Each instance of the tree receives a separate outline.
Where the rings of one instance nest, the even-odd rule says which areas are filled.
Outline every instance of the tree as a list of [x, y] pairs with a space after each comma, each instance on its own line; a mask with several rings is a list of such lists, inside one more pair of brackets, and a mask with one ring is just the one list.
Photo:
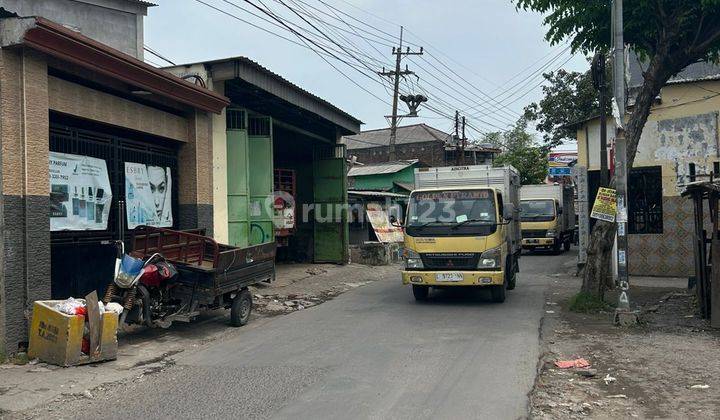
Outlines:
[[535, 145], [533, 136], [527, 132], [527, 120], [524, 118], [520, 118], [513, 128], [503, 133], [495, 132], [485, 134], [484, 143], [489, 143], [496, 147], [500, 148], [502, 152], [495, 160], [495, 165], [511, 165], [516, 168], [520, 173], [521, 181], [522, 185], [543, 183], [547, 175], [548, 165], [547, 157], [548, 151], [547, 147]]
[[[627, 161], [629, 171], [635, 159], [639, 140], [649, 114], [654, 99], [670, 78], [692, 63], [699, 61], [717, 61], [720, 50], [720, 0], [633, 0], [624, 2], [624, 42], [648, 64], [643, 76], [643, 83], [637, 92], [633, 107], [626, 121]], [[531, 10], [545, 15], [544, 23], [548, 28], [545, 38], [554, 45], [569, 37], [573, 51], [587, 53], [609, 50], [611, 42], [611, 1], [563, 0], [513, 0], [518, 9]], [[602, 297], [605, 289], [605, 280], [608, 276], [610, 258], [616, 227], [614, 223], [598, 221], [594, 227], [589, 240], [587, 263], [584, 274], [582, 291]]]
[[[565, 140], [574, 138], [576, 133], [571, 124], [590, 118], [599, 114], [599, 103], [598, 94], [593, 85], [591, 73], [570, 72], [561, 69], [554, 72], [546, 73], [542, 75], [548, 83], [543, 86], [543, 98], [537, 103], [532, 103], [525, 108], [524, 115], [528, 120], [536, 122], [536, 129], [543, 134], [544, 142], [550, 147], [554, 147], [560, 144]], [[610, 88], [611, 84], [608, 81], [606, 94], [608, 98], [612, 95]], [[605, 80], [611, 80], [607, 76]]]

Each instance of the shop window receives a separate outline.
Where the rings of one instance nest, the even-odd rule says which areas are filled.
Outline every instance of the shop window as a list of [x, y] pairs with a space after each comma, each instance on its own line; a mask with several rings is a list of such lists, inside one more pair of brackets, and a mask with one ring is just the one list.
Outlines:
[[661, 167], [657, 167], [635, 168], [631, 170], [628, 182], [628, 234], [663, 234], [662, 183], [662, 178]]
[[242, 130], [246, 129], [245, 114], [245, 110], [233, 109], [226, 109], [226, 130]]

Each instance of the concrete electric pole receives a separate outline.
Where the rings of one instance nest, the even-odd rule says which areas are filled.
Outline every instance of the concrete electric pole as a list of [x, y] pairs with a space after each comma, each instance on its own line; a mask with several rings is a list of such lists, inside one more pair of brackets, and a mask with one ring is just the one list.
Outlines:
[[[396, 143], [398, 119], [398, 106], [399, 94], [400, 78], [414, 73], [407, 68], [401, 71], [401, 61], [404, 56], [419, 55], [423, 55], [423, 48], [421, 47], [419, 52], [412, 52], [409, 47], [403, 52], [403, 28], [401, 25], [399, 49], [394, 47], [392, 52], [396, 57], [395, 71], [383, 71], [379, 73], [382, 76], [392, 77], [394, 85], [392, 106], [391, 125], [391, 131], [389, 145], [389, 151], [388, 160], [393, 161], [397, 159], [396, 152]], [[425, 101], [428, 99], [423, 97]]]
[[622, 325], [633, 324], [637, 322], [637, 314], [630, 310], [627, 244], [627, 224], [628, 220], [627, 199], [627, 179], [628, 175], [627, 158], [627, 148], [625, 134], [625, 56], [623, 25], [623, 7], [622, 0], [613, 0], [612, 7], [613, 63], [613, 93], [615, 101], [613, 105], [613, 111], [616, 121], [615, 160], [615, 168], [614, 172], [617, 202], [616, 222], [617, 226], [617, 260], [618, 282], [620, 293], [614, 323]]

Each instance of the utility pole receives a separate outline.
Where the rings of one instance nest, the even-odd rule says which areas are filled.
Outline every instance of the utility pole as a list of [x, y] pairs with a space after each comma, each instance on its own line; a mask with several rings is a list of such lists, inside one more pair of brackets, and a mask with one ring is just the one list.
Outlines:
[[462, 130], [461, 147], [461, 151], [460, 164], [463, 165], [465, 164], [465, 160], [466, 138], [465, 130], [466, 124], [466, 118], [464, 115], [462, 118]]
[[625, 134], [625, 56], [623, 25], [623, 7], [622, 0], [613, 0], [612, 7], [613, 59], [613, 92], [615, 101], [614, 112], [616, 120], [615, 159], [615, 182], [617, 201], [617, 258], [618, 284], [621, 291], [619, 296], [615, 319], [615, 324], [626, 325], [637, 323], [637, 314], [630, 310], [628, 273], [627, 236], [627, 223], [628, 219], [627, 202], [627, 178], [628, 174], [627, 161], [627, 148]]
[[607, 151], [607, 138], [606, 115], [606, 99], [605, 91], [606, 87], [605, 74], [605, 54], [599, 53], [594, 56], [592, 63], [592, 75], [594, 87], [599, 92], [600, 118], [600, 187], [608, 187], [609, 183], [608, 158]]
[[393, 47], [392, 54], [396, 56], [396, 63], [394, 71], [384, 71], [378, 73], [382, 76], [386, 76], [394, 78], [394, 84], [391, 121], [391, 131], [389, 145], [389, 153], [388, 160], [393, 161], [397, 159], [396, 154], [396, 139], [398, 120], [398, 104], [399, 94], [400, 78], [414, 73], [407, 68], [401, 72], [401, 61], [404, 56], [419, 55], [423, 55], [423, 48], [421, 47], [419, 52], [412, 52], [409, 47], [403, 52], [403, 33], [404, 29], [401, 25], [400, 31], [399, 48]]
[[455, 115], [455, 130], [454, 134], [455, 148], [455, 165], [458, 166], [460, 165], [460, 150], [459, 121], [460, 123], [459, 111], [456, 110]]

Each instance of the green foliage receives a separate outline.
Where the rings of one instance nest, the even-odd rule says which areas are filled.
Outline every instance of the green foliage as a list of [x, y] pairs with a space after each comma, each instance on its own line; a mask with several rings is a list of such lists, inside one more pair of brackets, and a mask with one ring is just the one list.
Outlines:
[[527, 132], [527, 119], [521, 118], [514, 127], [503, 133], [498, 132], [488, 133], [483, 140], [484, 143], [490, 143], [502, 150], [502, 152], [495, 160], [495, 166], [511, 165], [517, 169], [520, 173], [522, 185], [543, 183], [547, 176], [548, 166], [547, 158], [548, 152], [548, 148], [535, 145], [533, 136]]
[[610, 305], [602, 300], [599, 296], [584, 292], [580, 292], [571, 298], [568, 303], [568, 309], [573, 312], [582, 313], [597, 313], [606, 310], [611, 309]]
[[[720, 47], [720, 0], [632, 0], [623, 2], [624, 41], [643, 57], [652, 57], [670, 48], [682, 49], [689, 61], [676, 63], [679, 67], [676, 73], [693, 61], [700, 59], [717, 60]], [[611, 41], [611, 0], [512, 0], [518, 9], [535, 11], [545, 15], [544, 24], [549, 28], [545, 38], [555, 45], [568, 37], [574, 50], [588, 54], [593, 52], [609, 50]]]
[[[600, 107], [598, 94], [593, 85], [592, 77], [589, 71], [584, 73], [570, 72], [562, 69], [542, 75], [548, 83], [543, 86], [543, 99], [526, 107], [524, 114], [527, 119], [536, 123], [536, 129], [543, 134], [543, 139], [546, 145], [553, 147], [559, 145], [565, 140], [575, 138], [576, 132], [572, 124], [598, 115]], [[606, 76], [606, 113], [610, 115], [609, 105], [612, 94], [610, 87], [610, 71]]]

